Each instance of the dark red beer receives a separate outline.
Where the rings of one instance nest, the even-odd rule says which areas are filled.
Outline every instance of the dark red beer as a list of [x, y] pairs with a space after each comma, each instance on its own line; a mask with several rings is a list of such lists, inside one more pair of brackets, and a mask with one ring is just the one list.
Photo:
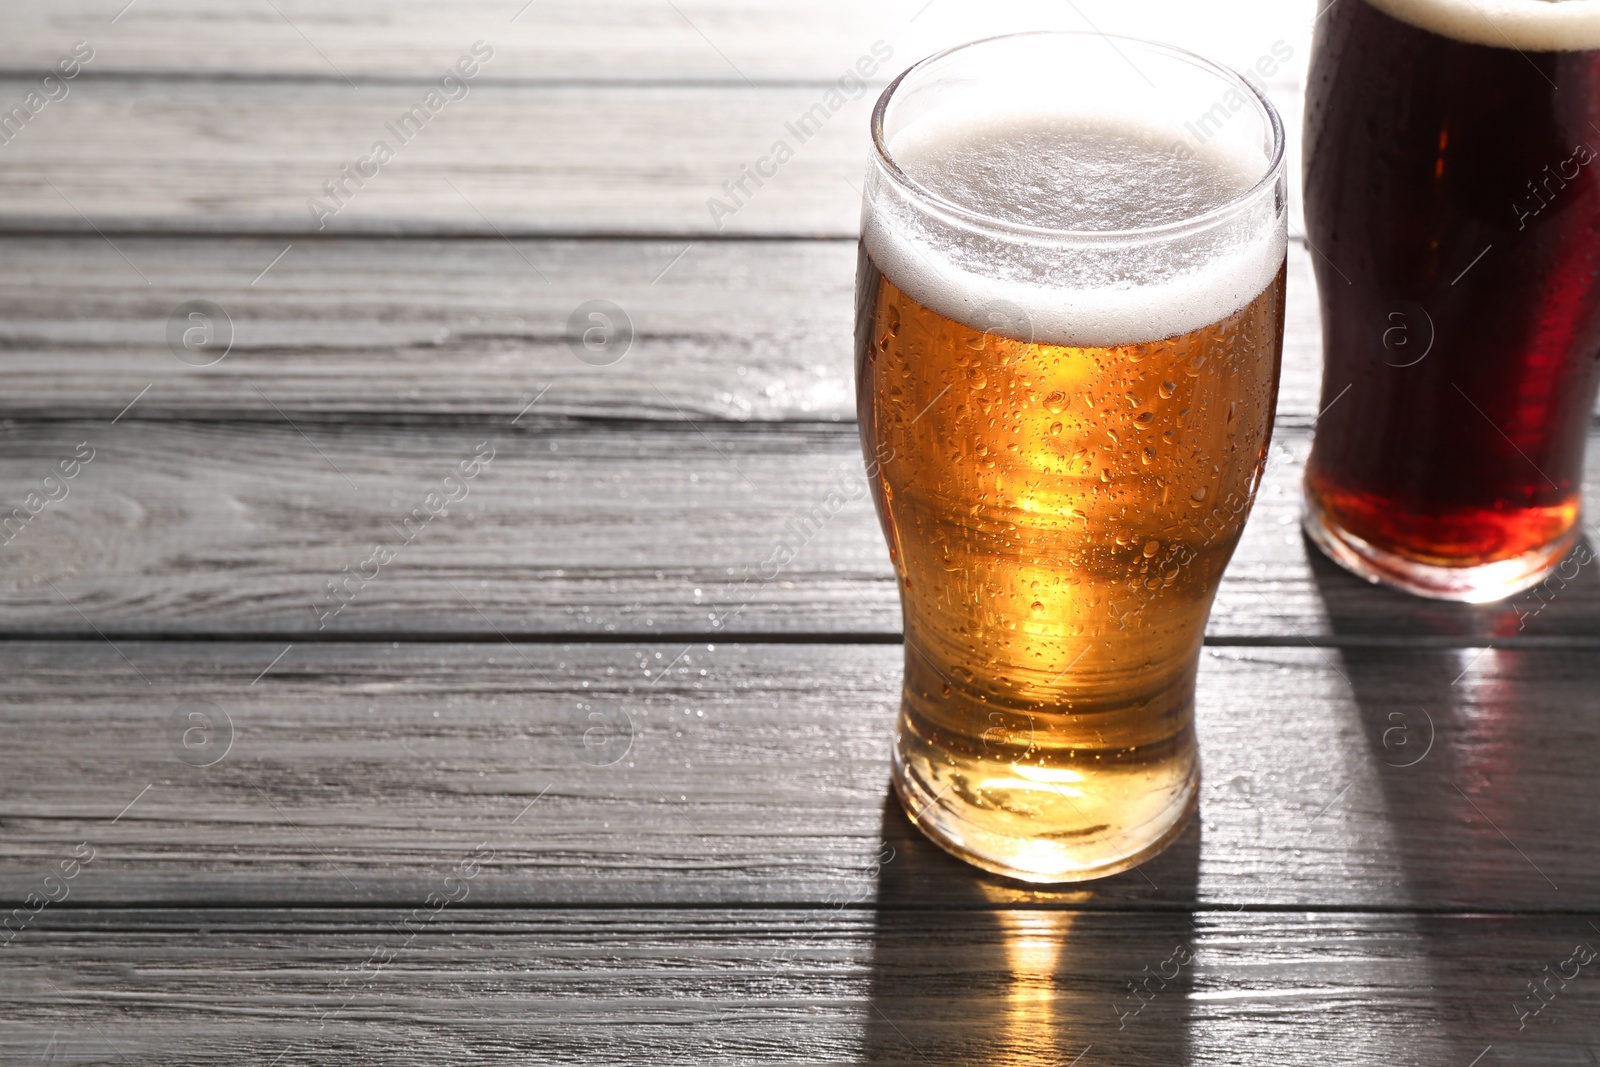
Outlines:
[[[1492, 23], [1463, 35], [1506, 39], [1503, 47], [1463, 40], [1395, 18], [1367, 0], [1337, 0], [1319, 20], [1307, 92], [1305, 128], [1305, 215], [1322, 300], [1325, 362], [1320, 417], [1306, 477], [1307, 530], [1334, 558], [1365, 576], [1430, 595], [1467, 600], [1494, 600], [1539, 581], [1576, 537], [1586, 433], [1595, 399], [1600, 348], [1600, 52], [1520, 49]], [[1545, 5], [1600, 20], [1600, 2]], [[1381, 6], [1399, 14], [1452, 4], [1387, 1]]]

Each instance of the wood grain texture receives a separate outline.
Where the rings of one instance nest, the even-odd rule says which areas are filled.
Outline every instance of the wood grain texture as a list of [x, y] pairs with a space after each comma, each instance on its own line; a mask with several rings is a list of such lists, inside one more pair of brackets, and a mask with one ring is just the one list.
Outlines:
[[[1600, 752], [1592, 663], [1600, 606], [1592, 570], [1507, 606], [1456, 609], [1373, 591], [1312, 556], [1295, 531], [1295, 491], [1317, 408], [1317, 321], [1305, 252], [1294, 247], [1280, 435], [1260, 503], [1220, 596], [1201, 672], [1200, 729], [1207, 770], [1199, 820], [1173, 848], [1139, 870], [1074, 891], [1039, 891], [973, 872], [918, 836], [886, 791], [901, 654], [894, 583], [861, 483], [847, 337], [866, 111], [888, 74], [957, 40], [1040, 25], [1164, 36], [1245, 67], [1283, 39], [1295, 55], [1272, 83], [1294, 144], [1312, 4], [1042, 3], [470, 0], [460, 4], [74, 0], [8, 12], [0, 60], [0, 111], [18, 101], [75, 39], [97, 49], [84, 73], [0, 151], [0, 346], [9, 374], [0, 414], [0, 596], [0, 892], [14, 937], [0, 931], [0, 1062], [67, 1064], [618, 1062], [1241, 1064], [1319, 1063], [1593, 1064], [1594, 976], [1586, 969], [1519, 1031], [1528, 985], [1600, 933], [1592, 766]], [[467, 98], [448, 105], [321, 229], [307, 205], [479, 37], [497, 49]], [[705, 205], [880, 38], [894, 56], [720, 231]], [[575, 308], [598, 297], [624, 306], [638, 337], [616, 366], [586, 366], [568, 345]], [[234, 345], [219, 364], [191, 367], [170, 350], [174, 311], [195, 298], [224, 306]], [[463, 498], [441, 510], [446, 477], [492, 445]], [[340, 602], [327, 583], [366, 566], [379, 542], [393, 555]], [[800, 551], [772, 580], [750, 580], [780, 546]], [[58, 501], [48, 474], [93, 449]], [[1142, 1006], [1131, 985], [1184, 959]]]
[[[886, 789], [903, 651], [895, 646], [704, 643], [528, 645], [117, 642], [0, 644], [7, 684], [0, 743], [0, 899], [21, 903], [81, 842], [94, 851], [65, 902], [228, 906], [418, 901], [479, 843], [495, 852], [473, 886], [473, 901], [523, 905], [770, 904], [905, 900], [926, 908], [1051, 901], [1091, 908], [1261, 906], [1571, 911], [1600, 908], [1600, 858], [1584, 828], [1600, 821], [1600, 799], [1589, 785], [1600, 750], [1600, 696], [1593, 690], [1591, 651], [1214, 648], [1203, 656], [1198, 715], [1205, 774], [1199, 821], [1179, 843], [1138, 871], [1063, 892], [1040, 891], [985, 875], [947, 857], [910, 828]], [[892, 854], [893, 891], [883, 888], [874, 861]], [[174, 739], [172, 719], [201, 731]]]
[[[23, 509], [58, 464], [86, 447], [95, 451], [59, 503], [50, 503], [0, 547], [0, 632], [13, 634], [280, 635], [291, 637], [428, 633], [496, 639], [499, 634], [896, 634], [899, 597], [868, 495], [854, 426], [808, 424], [614, 423], [542, 418], [537, 405], [515, 425], [423, 426], [312, 425], [278, 412], [226, 422], [19, 422], [0, 425], [0, 502]], [[1572, 577], [1498, 605], [1473, 607], [1428, 601], [1372, 588], [1322, 559], [1298, 533], [1298, 488], [1309, 436], [1288, 431], [1277, 436], [1259, 498], [1213, 611], [1209, 634], [1223, 641], [1359, 643], [1376, 638], [1461, 644], [1535, 640], [1592, 641], [1600, 632], [1596, 568], [1569, 566]], [[495, 450], [491, 463], [453, 491], [443, 482], [483, 446]], [[446, 491], [465, 498], [428, 519]], [[1589, 499], [1600, 503], [1600, 473], [1590, 472]], [[381, 544], [391, 559], [372, 563]]]
[[1250, 0], [1230, 5], [1227, 18], [1174, 0], [1078, 0], [1066, 6], [1043, 0], [1011, 0], [981, 6], [914, 0], [820, 0], [804, 4], [743, 0], [691, 0], [669, 4], [637, 0], [467, 0], [443, 7], [420, 0], [356, 0], [331, 7], [308, 0], [274, 0], [273, 4], [239, 4], [218, 0], [140, 0], [113, 22], [127, 0], [71, 0], [47, 5], [19, 5], [7, 14], [6, 67], [21, 72], [50, 65], [77, 39], [89, 39], [98, 50], [87, 75], [279, 77], [354, 83], [435, 76], [477, 37], [492, 43], [497, 53], [483, 77], [518, 81], [714, 81], [727, 83], [836, 80], [876, 38], [892, 42], [903, 64], [965, 40], [1031, 29], [1091, 30], [1170, 40], [1239, 68], [1249, 67], [1278, 38], [1293, 46], [1296, 60], [1280, 77], [1299, 78], [1315, 7], [1306, 0]]
[[[205, 233], [479, 235], [609, 234], [700, 237], [714, 234], [850, 238], [858, 229], [873, 93], [859, 91], [809, 135], [786, 128], [826, 96], [818, 86], [477, 85], [463, 98], [443, 106], [415, 136], [397, 137], [388, 126], [423, 101], [427, 85], [378, 83], [356, 91], [341, 83], [85, 79], [64, 99], [43, 108], [4, 149], [6, 166], [0, 174], [0, 231], [59, 233]], [[743, 203], [722, 188], [769, 154], [782, 139], [794, 155]], [[323, 188], [373, 153], [381, 140], [395, 156], [340, 201]], [[1297, 140], [1299, 89], [1273, 89]], [[32, 83], [0, 77], [0, 100], [22, 99]], [[707, 205], [716, 196], [739, 210], [719, 217]], [[315, 198], [338, 214], [320, 215], [310, 206]]]
[[[512, 1059], [549, 1063], [837, 1063], [1061, 1065], [1267, 1065], [1281, 1064], [1292, 1041], [1295, 1062], [1336, 1065], [1493, 1063], [1590, 1065], [1600, 986], [1589, 963], [1519, 1032], [1517, 1011], [1529, 981], [1573, 958], [1574, 945], [1599, 941], [1590, 916], [1494, 917], [1176, 913], [1133, 915], [1064, 910], [926, 911], [823, 909], [785, 911], [480, 911], [469, 900], [406, 929], [406, 910], [318, 912], [58, 911], [9, 950], [0, 979], [0, 1054], [17, 1063], [190, 1065], [228, 1063], [457, 1064]], [[1129, 983], [1149, 980], [1139, 1013]]]
[[[150, 387], [128, 419], [278, 417], [272, 405], [302, 421], [510, 418], [546, 387], [538, 412], [580, 418], [854, 422], [853, 340], [854, 241], [581, 241], [421, 240], [121, 239], [0, 237], [0, 346], [8, 373], [0, 418], [113, 418], [146, 386]], [[1289, 251], [1290, 278], [1279, 421], [1285, 427], [1308, 426], [1320, 406], [1320, 321], [1309, 254], [1297, 243]], [[219, 362], [200, 368], [173, 355], [167, 330], [177, 308], [197, 298], [212, 301], [227, 314], [232, 347]], [[632, 343], [614, 366], [592, 366], [575, 355], [574, 312], [594, 298], [621, 306], [632, 329]]]

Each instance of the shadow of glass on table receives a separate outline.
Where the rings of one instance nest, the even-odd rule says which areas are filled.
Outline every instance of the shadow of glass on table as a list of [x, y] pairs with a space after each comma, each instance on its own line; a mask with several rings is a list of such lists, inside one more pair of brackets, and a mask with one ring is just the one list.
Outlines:
[[[1198, 878], [1200, 830], [1198, 820], [1166, 851], [1140, 868], [1096, 882], [1056, 889], [1028, 885], [983, 872], [949, 856], [911, 826], [892, 793], [884, 801], [882, 856], [893, 856], [880, 867], [864, 1058], [869, 1063], [1010, 1065], [1016, 1067], [1065, 1067], [1070, 1064], [1169, 1065], [1187, 1063], [1187, 1002], [1192, 979], [1195, 934], [1192, 908]], [[1149, 904], [1153, 894], [1178, 904]]]
[[[1600, 793], [1589, 787], [1600, 760], [1600, 686], [1595, 685], [1597, 653], [1582, 634], [1572, 641], [1540, 622], [1539, 602], [1553, 609], [1584, 601], [1600, 612], [1600, 567], [1575, 564], [1593, 553], [1586, 540], [1575, 549], [1559, 588], [1482, 606], [1445, 603], [1424, 605], [1418, 630], [1407, 638], [1368, 638], [1357, 621], [1327, 612], [1337, 647], [1326, 651], [1348, 686], [1404, 886], [1403, 904], [1425, 910], [1444, 907], [1539, 911], [1600, 908], [1600, 882], [1593, 828], [1600, 825]], [[1366, 584], [1338, 569], [1307, 542], [1306, 550], [1317, 587], [1327, 605], [1350, 601], [1349, 584]], [[1411, 601], [1395, 608], [1417, 611], [1413, 598], [1385, 589], [1366, 587], [1381, 611], [1383, 600]]]
[[[1597, 654], [1581, 621], [1600, 612], [1600, 570], [1586, 538], [1545, 585], [1493, 605], [1428, 602], [1363, 582], [1329, 562], [1308, 540], [1304, 548], [1336, 645], [1326, 652], [1347, 681], [1355, 723], [1366, 743], [1366, 796], [1350, 800], [1374, 806], [1388, 836], [1382, 850], [1392, 869], [1396, 909], [1415, 909], [1408, 922], [1437, 988], [1454, 983], [1456, 996], [1482, 1000], [1487, 1009], [1462, 1016], [1459, 1006], [1434, 1003], [1433, 1018], [1417, 1017], [1414, 1023], [1447, 1042], [1462, 1065], [1491, 1047], [1507, 1060], [1544, 1055], [1582, 1063], [1593, 1032], [1585, 1032], [1587, 1007], [1560, 1000], [1532, 996], [1529, 984], [1570, 953], [1575, 942], [1600, 940], [1582, 912], [1600, 911], [1600, 877], [1595, 828], [1600, 826], [1600, 794], [1589, 785], [1600, 758], [1600, 687], [1596, 683]], [[1408, 636], [1372, 638], [1361, 622], [1385, 611], [1386, 602], [1419, 623]], [[1544, 917], [1517, 936], [1488, 937], [1492, 931], [1527, 919], [1495, 919], [1483, 913], [1530, 913]], [[1544, 1016], [1536, 1029], [1522, 1024], [1522, 1011]], [[1364, 598], [1359, 618], [1337, 608]]]

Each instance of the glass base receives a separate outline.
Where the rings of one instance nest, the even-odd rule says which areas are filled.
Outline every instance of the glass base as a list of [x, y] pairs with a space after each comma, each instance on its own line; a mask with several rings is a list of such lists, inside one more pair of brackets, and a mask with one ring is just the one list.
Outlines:
[[1577, 542], [1581, 524], [1575, 524], [1565, 535], [1546, 546], [1505, 559], [1470, 566], [1446, 566], [1422, 562], [1373, 545], [1339, 526], [1318, 505], [1313, 494], [1306, 493], [1301, 522], [1308, 537], [1335, 563], [1365, 580], [1426, 598], [1469, 603], [1498, 602], [1543, 582]]
[[909, 819], [926, 837], [955, 857], [987, 871], [1029, 883], [1051, 884], [1080, 882], [1110, 876], [1132, 868], [1164, 850], [1183, 833], [1199, 807], [1199, 761], [1170, 806], [1156, 819], [1118, 835], [1122, 849], [1107, 849], [1105, 838], [1074, 844], [1051, 840], [1048, 827], [1041, 826], [1038, 836], [1019, 837], [1001, 833], [963, 817], [948, 787], [934, 790], [909, 770], [897, 744], [893, 754], [892, 773], [894, 788]]

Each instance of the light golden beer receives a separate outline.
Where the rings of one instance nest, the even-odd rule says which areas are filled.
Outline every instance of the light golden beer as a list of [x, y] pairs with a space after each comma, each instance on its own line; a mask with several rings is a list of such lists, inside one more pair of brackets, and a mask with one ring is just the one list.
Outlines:
[[1026, 839], [1045, 830], [1053, 846], [1071, 844], [1086, 855], [1143, 853], [1193, 797], [1199, 771], [1191, 711], [1202, 634], [1220, 576], [1237, 542], [1265, 459], [1275, 398], [1283, 316], [1284, 273], [1238, 313], [1180, 337], [1122, 347], [1077, 348], [1027, 343], [952, 321], [910, 300], [863, 255], [860, 273], [869, 322], [858, 364], [864, 432], [876, 444], [878, 503], [901, 587], [907, 652], [899, 747], [910, 774], [968, 807], [964, 817], [1004, 838]]
[[[1126, 257], [1134, 284], [1097, 297], [1095, 271], [1123, 255], [1095, 241], [1084, 286], [1059, 306], [1048, 289], [1013, 281], [1038, 250], [1005, 234], [961, 233], [906, 220], [913, 196], [974, 201], [1004, 221], [1024, 212], [1016, 195], [969, 179], [974, 170], [1017, 174], [1019, 152], [1037, 153], [1043, 136], [1070, 162], [1102, 174], [1170, 165], [1174, 153], [1143, 124], [1096, 121], [1067, 127], [1026, 117], [1026, 122], [954, 123], [890, 145], [912, 197], [869, 181], [858, 281], [857, 408], [876, 501], [901, 590], [906, 674], [895, 746], [895, 781], [909, 815], [939, 844], [981, 867], [1034, 881], [1067, 881], [1109, 874], [1141, 861], [1180, 834], [1195, 807], [1200, 774], [1193, 715], [1196, 672], [1205, 624], [1221, 575], [1236, 545], [1265, 463], [1277, 387], [1286, 288], [1280, 207], [1245, 221], [1248, 240], [1224, 242], [1210, 264], [1144, 245]], [[1243, 196], [1257, 179], [1235, 159], [1178, 154], [1180, 166], [1203, 172], [1191, 201], [1154, 209], [1180, 215]], [[1127, 196], [1096, 197], [1087, 217], [1101, 230], [1132, 230], [1151, 222], [1147, 194], [1135, 180]]]

